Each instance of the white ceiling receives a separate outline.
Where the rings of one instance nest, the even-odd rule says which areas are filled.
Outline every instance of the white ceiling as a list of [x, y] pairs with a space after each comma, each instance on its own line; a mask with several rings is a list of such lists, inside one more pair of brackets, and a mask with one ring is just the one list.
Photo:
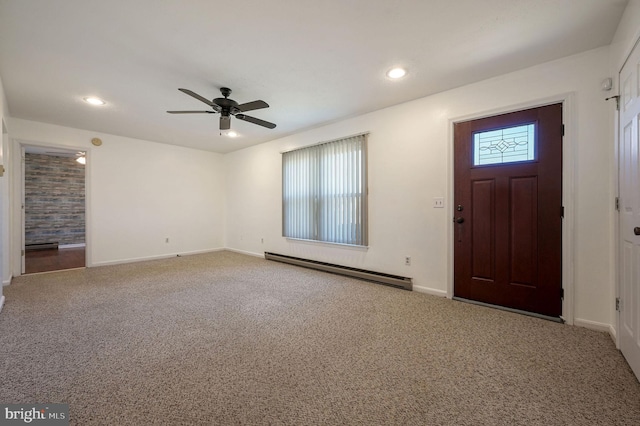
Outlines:
[[[11, 117], [31, 120], [225, 153], [352, 116], [355, 116], [611, 43], [627, 0], [234, 0], [0, 0], [0, 69]], [[230, 97], [240, 103], [261, 99], [269, 103], [271, 108], [249, 112], [253, 116], [278, 124], [271, 130], [232, 118], [232, 126], [242, 137], [232, 139], [218, 135], [218, 114], [170, 115], [165, 110], [201, 110], [208, 106], [176, 90], [186, 87], [208, 98], [220, 97], [219, 88], [225, 86], [234, 90]], [[408, 75], [400, 81], [390, 81], [383, 73], [397, 64], [407, 67]], [[93, 108], [81, 100], [91, 94], [107, 100], [107, 106]]]

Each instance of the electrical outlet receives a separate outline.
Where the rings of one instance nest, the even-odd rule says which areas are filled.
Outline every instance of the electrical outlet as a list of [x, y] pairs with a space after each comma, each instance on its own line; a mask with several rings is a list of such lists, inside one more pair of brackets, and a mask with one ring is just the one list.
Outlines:
[[433, 208], [444, 208], [444, 198], [442, 197], [434, 197], [433, 200]]
[[411, 264], [411, 258], [410, 256], [406, 256], [405, 259], [405, 264], [406, 266], [410, 266]]

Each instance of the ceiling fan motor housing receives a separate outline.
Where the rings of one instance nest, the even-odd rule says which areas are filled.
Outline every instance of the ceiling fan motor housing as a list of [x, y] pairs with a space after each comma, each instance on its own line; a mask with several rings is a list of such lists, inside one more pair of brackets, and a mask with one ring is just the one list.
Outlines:
[[232, 99], [222, 98], [214, 98], [213, 103], [221, 107], [221, 115], [228, 115], [232, 113], [239, 112], [239, 110], [237, 107], [238, 103]]

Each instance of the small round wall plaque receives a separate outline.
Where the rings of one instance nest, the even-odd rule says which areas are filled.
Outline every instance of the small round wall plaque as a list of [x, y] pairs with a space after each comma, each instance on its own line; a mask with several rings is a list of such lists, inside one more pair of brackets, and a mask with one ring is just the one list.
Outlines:
[[101, 146], [102, 144], [102, 140], [99, 138], [93, 138], [91, 141], [91, 143], [95, 146]]

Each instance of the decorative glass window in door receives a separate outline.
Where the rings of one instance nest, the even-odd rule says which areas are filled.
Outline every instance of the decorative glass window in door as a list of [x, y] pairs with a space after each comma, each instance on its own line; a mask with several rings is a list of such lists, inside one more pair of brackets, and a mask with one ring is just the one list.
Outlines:
[[494, 130], [475, 133], [473, 136], [474, 157], [473, 164], [475, 166], [519, 162], [535, 160], [535, 124], [527, 124], [518, 126], [505, 128]]

